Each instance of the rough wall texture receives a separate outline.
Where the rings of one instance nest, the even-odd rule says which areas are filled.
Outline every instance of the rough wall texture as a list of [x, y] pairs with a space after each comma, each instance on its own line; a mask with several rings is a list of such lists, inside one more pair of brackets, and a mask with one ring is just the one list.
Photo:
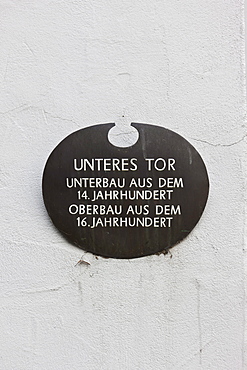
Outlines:
[[[245, 141], [242, 45], [242, 1], [238, 0], [173, 0], [135, 1], [65, 0], [2, 0], [0, 4], [0, 57], [1, 184], [0, 313], [0, 343], [1, 351], [0, 370], [52, 369], [67, 370], [162, 370], [197, 369], [236, 370], [244, 368], [243, 350], [244, 346], [244, 174], [242, 162]], [[82, 255], [82, 251], [68, 244], [52, 225], [44, 207], [41, 194], [41, 176], [46, 159], [56, 144], [71, 132], [96, 123], [115, 122], [120, 130], [132, 121], [151, 123], [174, 130], [191, 142], [201, 154], [207, 166], [210, 179], [210, 196], [202, 219], [187, 239], [171, 250], [172, 255], [153, 256], [131, 260], [98, 259], [88, 254], [84, 256], [92, 265], [75, 265]]]

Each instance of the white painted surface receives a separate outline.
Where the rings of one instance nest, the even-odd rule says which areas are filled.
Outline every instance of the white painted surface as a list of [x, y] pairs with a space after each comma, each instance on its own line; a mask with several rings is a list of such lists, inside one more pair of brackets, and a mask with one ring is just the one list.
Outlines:
[[[234, 370], [243, 369], [244, 325], [244, 173], [242, 164], [246, 128], [244, 124], [242, 2], [238, 0], [133, 1], [19, 0], [2, 0], [0, 4], [0, 44], [1, 182], [0, 326], [1, 370], [56, 369], [80, 370], [162, 370], [197, 369]], [[174, 130], [190, 141], [201, 154], [208, 168], [211, 186], [208, 204], [201, 220], [189, 237], [172, 250], [172, 256], [153, 256], [132, 260], [97, 259], [91, 255], [84, 256], [92, 265], [75, 266], [83, 252], [66, 243], [52, 225], [44, 208], [41, 195], [41, 176], [46, 159], [58, 142], [77, 129], [95, 124], [115, 121], [120, 128], [132, 121], [156, 124]]]

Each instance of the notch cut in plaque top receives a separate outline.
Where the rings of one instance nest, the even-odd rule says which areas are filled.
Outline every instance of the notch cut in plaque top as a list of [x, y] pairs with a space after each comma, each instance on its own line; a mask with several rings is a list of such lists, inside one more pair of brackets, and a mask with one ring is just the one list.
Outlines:
[[133, 126], [124, 124], [125, 125], [119, 125], [115, 126], [109, 130], [108, 135], [108, 139], [111, 144], [117, 147], [127, 148], [128, 147], [132, 146], [138, 141], [139, 137], [139, 133], [137, 129]]

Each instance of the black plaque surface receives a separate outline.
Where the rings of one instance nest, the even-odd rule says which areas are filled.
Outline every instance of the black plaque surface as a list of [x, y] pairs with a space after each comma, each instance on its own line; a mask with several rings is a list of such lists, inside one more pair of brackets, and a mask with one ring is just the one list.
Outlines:
[[133, 146], [126, 148], [120, 148], [111, 144], [108, 139], [108, 132], [115, 125], [110, 123], [93, 126], [74, 132], [63, 140], [53, 151], [47, 161], [43, 176], [43, 196], [46, 209], [54, 224], [63, 234], [66, 238], [82, 249], [101, 256], [117, 258], [131, 258], [144, 256], [167, 250], [179, 242], [187, 236], [199, 221], [207, 201], [209, 186], [208, 175], [204, 164], [200, 156], [193, 146], [181, 136], [169, 130], [158, 126], [136, 123], [131, 124], [139, 131], [139, 139]]

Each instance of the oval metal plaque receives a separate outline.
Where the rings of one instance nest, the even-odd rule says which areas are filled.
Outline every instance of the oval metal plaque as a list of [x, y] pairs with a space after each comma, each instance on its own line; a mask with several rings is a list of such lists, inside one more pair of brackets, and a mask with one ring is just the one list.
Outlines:
[[133, 146], [126, 148], [120, 148], [112, 145], [108, 139], [108, 132], [115, 125], [110, 123], [97, 125], [82, 129], [73, 133], [64, 139], [53, 151], [47, 161], [43, 176], [43, 197], [47, 211], [55, 226], [62, 232], [64, 236], [76, 245], [84, 250], [101, 256], [117, 258], [131, 258], [144, 256], [167, 250], [185, 238], [195, 226], [199, 220], [206, 204], [209, 188], [208, 175], [204, 164], [199, 154], [189, 142], [174, 132], [158, 126], [136, 123], [131, 124], [139, 131], [139, 139]]

